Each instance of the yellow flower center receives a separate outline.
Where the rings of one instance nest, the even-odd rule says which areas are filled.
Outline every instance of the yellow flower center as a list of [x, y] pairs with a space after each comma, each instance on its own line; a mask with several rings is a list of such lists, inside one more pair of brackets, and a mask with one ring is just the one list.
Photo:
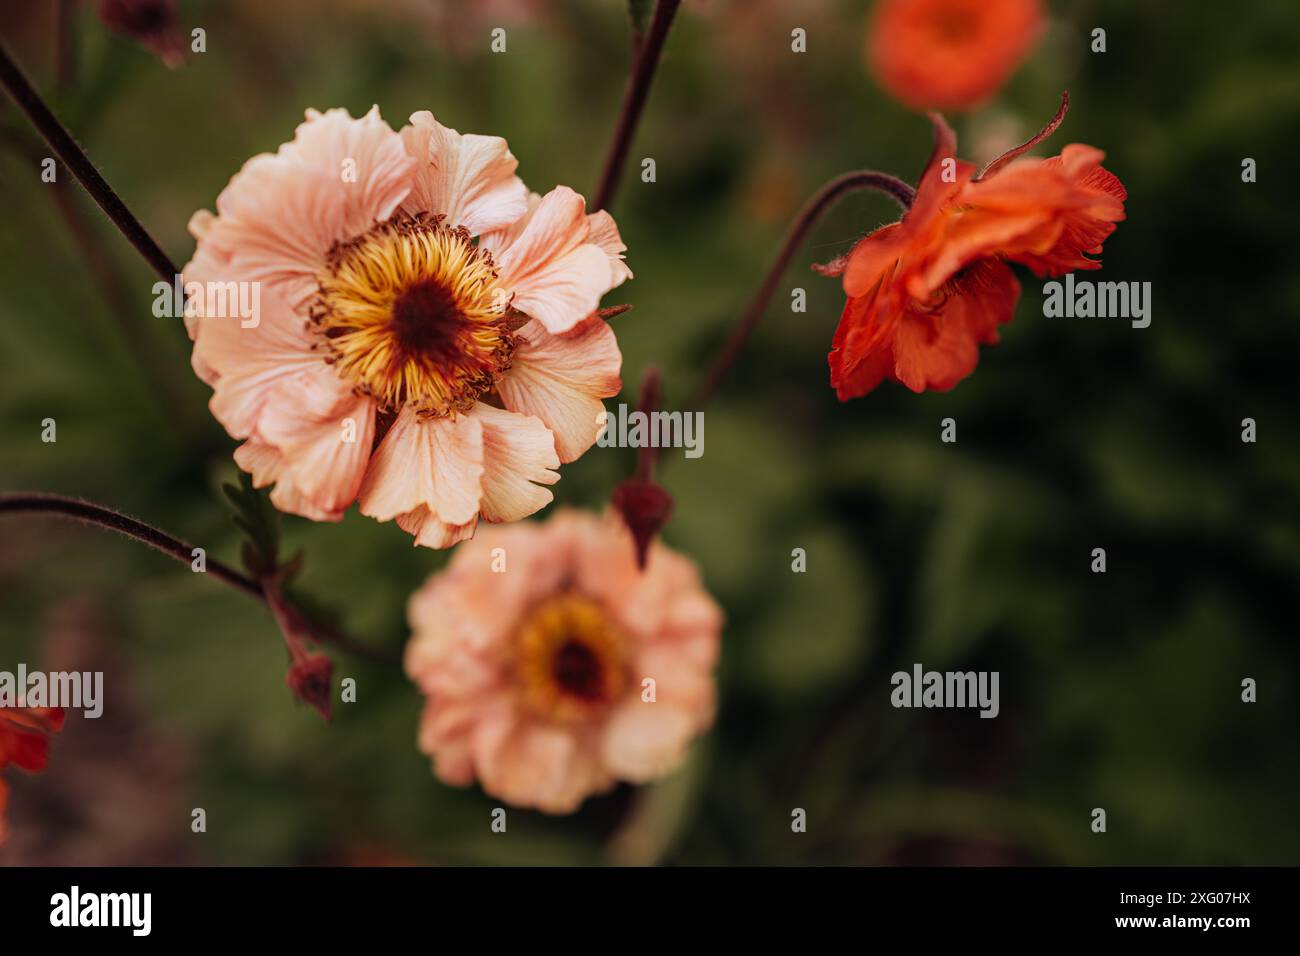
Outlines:
[[445, 226], [441, 216], [396, 217], [331, 250], [310, 315], [332, 365], [363, 394], [369, 395], [387, 412], [411, 406], [424, 417], [440, 417], [467, 410], [491, 388], [508, 367], [516, 343], [506, 306], [496, 284], [497, 272], [489, 252], [475, 245], [465, 228]]
[[600, 605], [586, 598], [572, 594], [564, 594], [541, 603], [530, 612], [517, 632], [515, 647], [514, 674], [524, 705], [542, 717], [562, 723], [578, 721], [598, 713], [616, 700], [626, 684], [626, 638]]

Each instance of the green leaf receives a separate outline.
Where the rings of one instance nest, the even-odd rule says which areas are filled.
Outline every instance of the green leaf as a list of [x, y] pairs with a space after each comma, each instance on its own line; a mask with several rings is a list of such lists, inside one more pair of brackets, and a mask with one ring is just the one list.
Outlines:
[[251, 476], [241, 473], [239, 486], [227, 482], [221, 488], [235, 509], [234, 523], [248, 538], [241, 551], [242, 559], [250, 573], [257, 576], [276, 570], [279, 564], [280, 534], [279, 512], [269, 503], [267, 495], [253, 487]]

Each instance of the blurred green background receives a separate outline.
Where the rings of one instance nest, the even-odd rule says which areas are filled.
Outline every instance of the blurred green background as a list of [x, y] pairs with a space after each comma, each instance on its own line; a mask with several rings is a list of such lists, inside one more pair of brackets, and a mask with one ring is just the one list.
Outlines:
[[[952, 117], [964, 156], [982, 162], [1039, 128], [1068, 87], [1073, 109], [1050, 145], [1093, 143], [1129, 190], [1128, 218], [1106, 244], [1104, 279], [1153, 283], [1153, 324], [1042, 318], [1040, 284], [1025, 272], [1019, 317], [954, 392], [916, 396], [893, 384], [846, 405], [829, 390], [825, 355], [843, 300], [838, 283], [808, 271], [897, 214], [887, 199], [863, 194], [840, 203], [796, 258], [763, 325], [707, 413], [703, 458], [666, 453], [662, 476], [677, 502], [666, 539], [695, 558], [726, 612], [718, 720], [683, 771], [652, 788], [622, 788], [565, 819], [512, 810], [508, 837], [489, 832], [492, 798], [439, 785], [413, 744], [420, 699], [399, 671], [336, 654], [336, 676], [356, 677], [360, 696], [327, 726], [284, 688], [285, 652], [264, 607], [118, 537], [50, 519], [0, 522], [0, 670], [23, 661], [106, 670], [110, 712], [98, 722], [72, 717], [43, 776], [11, 775], [10, 837], [0, 863], [79, 863], [1294, 864], [1300, 861], [1296, 597], [1300, 574], [1300, 446], [1294, 357], [1300, 353], [1294, 150], [1300, 141], [1300, 7], [1288, 0], [1218, 4], [1053, 1], [1049, 33], [999, 98], [974, 114]], [[51, 3], [0, 2], [2, 38], [114, 186], [179, 264], [193, 251], [184, 225], [250, 156], [288, 140], [305, 107], [379, 108], [394, 127], [422, 108], [456, 129], [507, 136], [528, 185], [593, 191], [626, 78], [629, 30], [622, 0], [181, 2], [183, 28], [205, 28], [208, 48], [172, 72], [132, 41], [108, 34], [84, 2], [74, 16], [75, 75], [56, 87]], [[663, 368], [668, 407], [680, 407], [768, 265], [792, 212], [825, 180], [849, 168], [876, 167], [914, 181], [931, 147], [928, 122], [888, 100], [864, 69], [865, 0], [688, 0], [677, 18], [615, 209], [636, 278], [605, 300], [636, 305], [614, 323], [625, 358], [623, 401], [632, 402], [647, 364]], [[218, 487], [235, 477], [231, 441], [208, 414], [179, 322], [151, 317], [153, 276], [77, 188], [62, 193], [106, 257], [96, 265], [70, 235], [19, 113], [0, 104], [0, 488], [68, 492], [124, 509], [235, 562], [240, 541]], [[285, 518], [286, 543], [307, 555], [299, 590], [333, 609], [349, 632], [397, 651], [405, 638], [405, 597], [447, 558], [353, 511], [340, 526]], [[891, 708], [888, 675], [919, 660], [928, 668], [1000, 671], [1001, 716]], [[597, 448], [563, 471], [557, 502], [599, 508], [632, 464], [629, 451]], [[507, 53], [489, 53], [489, 31], [507, 28]], [[1092, 548], [1107, 548], [1108, 573], [1089, 572]], [[190, 833], [190, 808], [207, 810], [207, 834]], [[1107, 53], [1089, 53], [1089, 31], [1107, 29]], [[957, 419], [958, 443], [941, 444], [939, 421]], [[1092, 807], [1108, 810], [1108, 833], [1090, 832]], [[790, 52], [792, 28], [808, 30], [808, 53]], [[1258, 680], [1259, 702], [1241, 703], [1242, 678]], [[1241, 182], [1242, 158], [1258, 160], [1258, 183]], [[656, 158], [657, 183], [635, 175], [645, 156]], [[808, 572], [790, 573], [794, 547], [807, 549]], [[1242, 418], [1257, 420], [1258, 443], [1242, 444]], [[793, 288], [807, 290], [807, 313], [789, 312]], [[794, 807], [807, 810], [808, 833], [790, 832]], [[40, 442], [45, 417], [57, 419], [58, 443]]]

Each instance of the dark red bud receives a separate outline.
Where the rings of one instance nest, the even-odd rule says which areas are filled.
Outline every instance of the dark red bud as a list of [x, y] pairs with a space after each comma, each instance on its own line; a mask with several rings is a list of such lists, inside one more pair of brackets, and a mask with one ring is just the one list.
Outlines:
[[636, 548], [638, 566], [644, 570], [650, 545], [656, 535], [669, 519], [673, 504], [671, 496], [660, 486], [649, 480], [633, 477], [623, 481], [615, 488], [611, 498], [612, 503], [633, 535]]
[[333, 664], [329, 658], [322, 654], [307, 653], [293, 662], [286, 676], [286, 683], [297, 698], [313, 706], [327, 722], [331, 719], [332, 681]]

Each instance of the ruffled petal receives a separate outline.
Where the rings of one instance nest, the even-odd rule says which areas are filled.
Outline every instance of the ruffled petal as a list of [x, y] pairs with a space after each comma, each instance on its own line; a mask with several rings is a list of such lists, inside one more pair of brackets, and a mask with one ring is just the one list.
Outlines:
[[360, 490], [361, 512], [382, 522], [403, 516], [401, 526], [417, 536], [417, 543], [434, 542], [429, 546], [442, 547], [464, 532], [464, 527], [477, 518], [482, 490], [483, 462], [483, 437], [480, 419], [469, 415], [423, 420], [409, 407], [402, 410], [376, 450]]
[[848, 298], [836, 330], [828, 357], [831, 384], [841, 401], [862, 396], [873, 390], [886, 377], [893, 378], [893, 326], [897, 323], [901, 305], [897, 290], [883, 279], [861, 296]]
[[372, 400], [356, 394], [325, 365], [281, 379], [267, 394], [254, 431], [234, 455], [238, 465], [253, 475], [255, 487], [276, 483], [271, 499], [278, 509], [318, 520], [340, 521], [344, 511], [355, 501], [370, 455], [374, 433], [374, 408]]
[[589, 233], [588, 241], [600, 247], [608, 256], [611, 269], [611, 288], [617, 287], [634, 276], [624, 261], [624, 253], [628, 247], [623, 241], [613, 217], [603, 209], [588, 216]]
[[[217, 315], [196, 314], [193, 318], [194, 345], [191, 362], [199, 376], [215, 389], [209, 404], [213, 414], [234, 438], [243, 439], [252, 434], [268, 397], [281, 383], [296, 376], [325, 368], [321, 355], [315, 348], [317, 340], [306, 328], [304, 321], [281, 297], [268, 289], [266, 299], [260, 303], [255, 325], [246, 326], [245, 321], [233, 314]], [[190, 304], [195, 306], [201, 297], [196, 297]]]
[[[541, 199], [522, 224], [501, 235], [486, 237], [485, 245], [494, 254], [499, 268], [501, 287], [513, 295], [512, 307], [539, 321], [551, 332], [557, 334], [570, 330], [597, 308], [602, 295], [616, 284], [616, 271], [609, 251], [589, 239], [590, 227], [583, 198], [568, 187], [557, 187]], [[609, 243], [608, 234], [600, 236]]]
[[482, 422], [483, 439], [482, 518], [492, 522], [516, 521], [536, 512], [551, 502], [553, 495], [545, 486], [559, 481], [559, 474], [553, 470], [561, 465], [555, 450], [553, 435], [540, 419], [480, 403], [470, 412]]
[[964, 322], [957, 319], [955, 312], [962, 307], [954, 298], [935, 310], [926, 312], [907, 310], [902, 315], [895, 333], [893, 351], [895, 362], [894, 373], [898, 381], [917, 393], [927, 390], [944, 391], [950, 389], [973, 371], [978, 361], [978, 347], [976, 339]]
[[601, 399], [618, 394], [622, 386], [619, 375], [622, 358], [613, 331], [604, 320], [596, 319], [579, 328], [576, 334], [562, 338], [551, 334], [537, 321], [529, 322], [520, 331], [523, 342], [515, 352], [511, 370], [498, 382], [498, 392], [507, 410], [535, 416], [555, 435], [555, 448], [562, 463], [573, 461], [594, 444], [602, 429], [600, 416], [604, 409]]
[[248, 161], [217, 198], [218, 217], [208, 225], [202, 242], [212, 243], [242, 278], [266, 282], [279, 288], [294, 307], [299, 305], [316, 291], [316, 275], [325, 267], [327, 253], [335, 242], [351, 239], [392, 214], [409, 192], [415, 160], [407, 155], [400, 136], [383, 121], [376, 106], [362, 118], [354, 119], [345, 110], [307, 111], [306, 121], [297, 128], [294, 141], [283, 145], [276, 154], [259, 154]]
[[401, 136], [407, 152], [417, 162], [411, 192], [402, 205], [408, 213], [429, 212], [445, 215], [451, 226], [464, 226], [473, 236], [509, 225], [523, 216], [527, 208], [527, 190], [515, 173], [517, 161], [501, 137], [459, 133], [438, 123], [429, 111], [420, 111], [410, 116], [410, 124], [402, 129]]

